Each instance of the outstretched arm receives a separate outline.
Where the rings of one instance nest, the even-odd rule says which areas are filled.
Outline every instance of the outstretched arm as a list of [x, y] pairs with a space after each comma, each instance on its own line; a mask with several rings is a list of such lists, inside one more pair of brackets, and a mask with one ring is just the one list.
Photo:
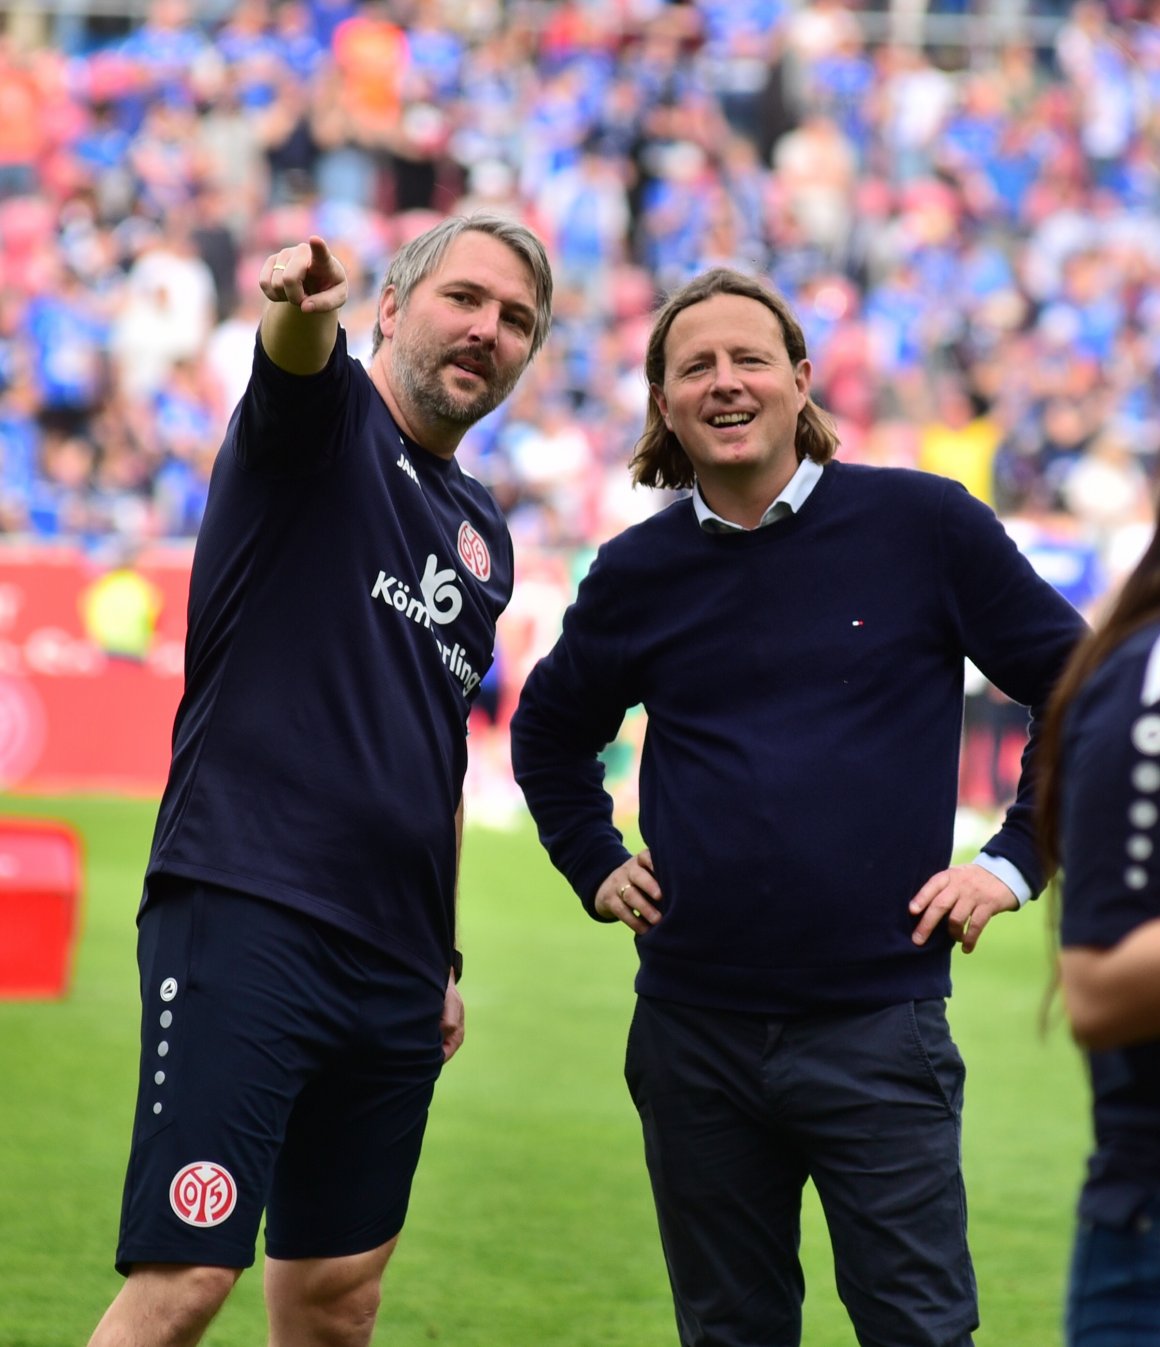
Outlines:
[[324, 369], [334, 348], [338, 330], [338, 311], [345, 303], [349, 292], [345, 270], [321, 237], [313, 234], [308, 241], [270, 255], [263, 264], [258, 285], [269, 301], [263, 314], [260, 329], [262, 345], [271, 361], [286, 372], [297, 375], [311, 375]]

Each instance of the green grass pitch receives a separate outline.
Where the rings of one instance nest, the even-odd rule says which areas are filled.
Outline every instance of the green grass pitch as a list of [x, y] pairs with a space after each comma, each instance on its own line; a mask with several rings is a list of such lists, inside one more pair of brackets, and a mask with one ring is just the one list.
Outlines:
[[[676, 1339], [633, 1109], [620, 1076], [635, 960], [628, 932], [591, 923], [547, 862], [527, 824], [508, 833], [467, 829], [461, 896], [468, 1038], [438, 1087], [407, 1229], [391, 1267], [375, 1342], [401, 1347], [673, 1347]], [[70, 996], [59, 1002], [0, 1002], [0, 1347], [61, 1347], [82, 1343], [120, 1282], [111, 1266], [132, 1101], [137, 1030], [133, 919], [154, 812], [153, 802], [71, 797], [66, 799], [0, 798], [0, 813], [35, 814], [74, 822], [86, 837], [87, 873], [83, 932]], [[994, 923], [973, 956], [957, 958], [951, 1018], [968, 1067], [964, 1157], [983, 1321], [977, 1347], [1056, 1347], [1073, 1205], [1088, 1139], [1085, 1086], [1079, 1057], [1061, 1027], [1041, 1038], [1036, 1016], [1047, 976], [1046, 911], [1041, 905]], [[828, 1244], [816, 1201], [808, 1193], [802, 1245], [808, 1285], [804, 1342], [810, 1347], [855, 1347], [834, 1289]], [[255, 1347], [266, 1340], [257, 1269], [247, 1273], [204, 1341], [211, 1347]]]

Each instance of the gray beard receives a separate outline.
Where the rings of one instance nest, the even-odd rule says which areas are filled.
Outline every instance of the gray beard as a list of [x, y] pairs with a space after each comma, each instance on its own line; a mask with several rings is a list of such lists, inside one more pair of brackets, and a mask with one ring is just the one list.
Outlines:
[[444, 364], [433, 366], [412, 358], [412, 353], [396, 345], [392, 352], [392, 370], [406, 399], [426, 417], [466, 429], [492, 411], [508, 396], [519, 377], [518, 373], [506, 381], [490, 382], [475, 395], [461, 398], [456, 396], [443, 385], [440, 376]]

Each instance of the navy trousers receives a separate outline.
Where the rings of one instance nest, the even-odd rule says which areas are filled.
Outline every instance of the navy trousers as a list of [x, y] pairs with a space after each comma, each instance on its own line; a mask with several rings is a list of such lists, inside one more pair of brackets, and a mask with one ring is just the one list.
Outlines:
[[829, 1014], [780, 1020], [638, 997], [628, 1041], [625, 1078], [642, 1120], [646, 1156], [675, 1304], [681, 1347], [799, 1347], [805, 1286], [799, 1258], [801, 1193], [808, 1177], [819, 1193], [833, 1246], [837, 1287], [862, 1347], [969, 1347], [978, 1322], [976, 1286], [967, 1243], [960, 1151], [964, 1066], [951, 1038], [942, 1000], [908, 1003], [864, 1013]]

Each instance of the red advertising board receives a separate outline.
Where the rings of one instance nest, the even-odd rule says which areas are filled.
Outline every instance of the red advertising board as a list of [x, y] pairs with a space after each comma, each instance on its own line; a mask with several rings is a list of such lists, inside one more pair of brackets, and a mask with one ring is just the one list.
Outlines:
[[9, 545], [0, 548], [0, 789], [22, 791], [103, 790], [158, 794], [165, 782], [173, 717], [182, 690], [183, 652], [191, 547], [146, 549], [125, 566], [103, 564], [73, 547], [51, 548]]
[[[145, 549], [127, 567], [103, 564], [77, 548], [3, 544], [0, 548], [0, 790], [34, 793], [98, 791], [158, 795], [166, 780], [173, 718], [181, 695], [191, 544]], [[572, 553], [523, 547], [518, 555], [516, 592], [499, 626], [501, 685], [496, 733], [506, 743], [506, 722], [530, 665], [552, 645], [574, 586], [576, 559]], [[473, 744], [479, 757], [484, 752], [482, 726]]]

